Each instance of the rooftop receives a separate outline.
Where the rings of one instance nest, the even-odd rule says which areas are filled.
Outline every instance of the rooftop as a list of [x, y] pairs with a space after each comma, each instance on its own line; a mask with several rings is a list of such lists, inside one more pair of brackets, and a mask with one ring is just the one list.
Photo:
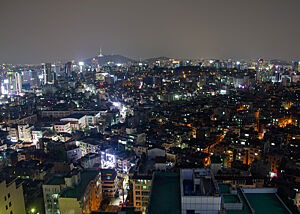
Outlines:
[[[229, 214], [251, 214], [251, 210], [246, 201], [246, 199], [245, 199], [240, 191], [238, 191], [238, 193], [242, 201], [243, 205], [243, 206], [242, 210], [226, 210], [226, 213]], [[225, 201], [225, 198], [224, 199]]]
[[229, 194], [230, 192], [231, 184], [224, 183], [220, 183], [218, 184], [219, 190], [222, 194], [226, 193], [224, 194]]
[[60, 185], [65, 184], [65, 182], [64, 177], [60, 176], [56, 176], [54, 177], [45, 184], [48, 185]]
[[99, 171], [95, 170], [87, 170], [89, 171], [85, 171], [81, 172], [81, 180], [79, 184], [72, 187], [68, 188], [61, 193], [60, 197], [65, 198], [80, 198], [81, 194], [82, 195], [90, 181], [96, 177], [99, 173]]
[[255, 211], [256, 214], [266, 214], [270, 213], [271, 214], [276, 213], [285, 214], [289, 214], [289, 212], [279, 200], [274, 193], [247, 193], [245, 194], [252, 207]]
[[85, 114], [77, 113], [73, 113], [75, 114], [72, 114], [64, 118], [70, 118], [79, 119], [85, 116]]
[[179, 214], [181, 213], [180, 200], [181, 200], [180, 195], [180, 178], [179, 173], [168, 173], [170, 172], [158, 173], [158, 172], [154, 174], [154, 175], [149, 205], [148, 210], [149, 208], [149, 214], [167, 214], [165, 213]]
[[224, 202], [227, 203], [240, 203], [239, 199], [237, 195], [229, 194], [228, 195], [224, 195]]

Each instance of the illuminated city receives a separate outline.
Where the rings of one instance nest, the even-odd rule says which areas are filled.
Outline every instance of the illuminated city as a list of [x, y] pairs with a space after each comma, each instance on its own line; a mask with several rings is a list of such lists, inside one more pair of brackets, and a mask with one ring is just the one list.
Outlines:
[[[295, 23], [299, 3], [264, 3], [258, 8], [252, 3], [237, 3], [231, 0], [227, 3], [205, 2], [175, 2], [150, 4], [136, 1], [108, 3], [92, 0], [67, 2], [43, 3], [28, 0], [28, 4], [23, 2], [18, 6], [13, 3], [3, 3], [4, 12], [0, 16], [0, 154], [0, 214], [216, 214], [247, 214], [300, 213], [300, 62], [298, 34], [297, 26], [284, 37], [278, 29], [284, 30], [285, 22]], [[230, 21], [240, 21], [230, 16], [235, 13], [242, 18], [242, 24], [234, 26]], [[259, 25], [274, 19], [279, 27], [272, 29], [267, 25]], [[265, 28], [275, 34], [269, 41], [265, 36]], [[254, 17], [256, 12], [259, 18], [245, 18], [244, 14], [249, 14], [248, 7]], [[254, 42], [254, 32], [261, 32], [259, 39]], [[19, 52], [14, 50], [19, 43], [24, 43]], [[6, 10], [17, 16], [18, 22]], [[185, 40], [186, 46], [177, 41]], [[20, 11], [21, 5], [28, 9]], [[201, 14], [197, 13], [202, 3]], [[207, 25], [202, 19], [207, 17]], [[22, 27], [24, 35], [18, 30]], [[231, 14], [224, 15], [224, 10]]]

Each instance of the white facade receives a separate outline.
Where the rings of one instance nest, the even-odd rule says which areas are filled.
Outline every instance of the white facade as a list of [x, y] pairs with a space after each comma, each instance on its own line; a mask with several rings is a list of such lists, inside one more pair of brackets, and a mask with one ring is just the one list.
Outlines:
[[[221, 195], [220, 195], [215, 181], [213, 175], [210, 170], [206, 169], [181, 169], [180, 174], [181, 203], [181, 213], [186, 214], [190, 212], [205, 214], [219, 214], [221, 209]], [[191, 189], [189, 193], [185, 190], [184, 183], [185, 181], [189, 181]]]
[[68, 121], [67, 123], [59, 124], [57, 124], [53, 125], [54, 130], [58, 133], [71, 133], [71, 125]]
[[32, 138], [31, 131], [33, 128], [34, 127], [30, 127], [27, 123], [27, 125], [18, 125], [18, 130], [19, 140], [26, 142], [32, 142]]

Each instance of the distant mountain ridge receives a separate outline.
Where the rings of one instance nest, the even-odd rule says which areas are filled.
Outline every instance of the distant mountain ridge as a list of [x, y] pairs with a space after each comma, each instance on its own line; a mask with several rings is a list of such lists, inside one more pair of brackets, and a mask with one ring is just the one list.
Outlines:
[[147, 58], [149, 59], [136, 60], [120, 55], [104, 55], [100, 57], [98, 57], [98, 56], [85, 59], [86, 60], [82, 60], [87, 64], [91, 64], [93, 60], [93, 59], [98, 60], [99, 65], [104, 65], [108, 63], [108, 62], [112, 62], [116, 64], [121, 63], [121, 64], [132, 63], [142, 62], [145, 63], [155, 63], [156, 61], [163, 60], [169, 60], [170, 58], [163, 56], [164, 57]]
[[91, 64], [93, 59], [98, 60], [99, 65], [104, 65], [108, 63], [109, 62], [113, 62], [117, 64], [118, 63], [124, 64], [125, 63], [132, 63], [137, 62], [137, 61], [121, 55], [104, 55], [100, 57], [92, 57], [85, 60], [83, 61], [87, 64]]
[[142, 60], [142, 62], [147, 63], [155, 63], [157, 61], [161, 61], [170, 60], [170, 58], [169, 57], [161, 56], [163, 57], [158, 57], [146, 59]]

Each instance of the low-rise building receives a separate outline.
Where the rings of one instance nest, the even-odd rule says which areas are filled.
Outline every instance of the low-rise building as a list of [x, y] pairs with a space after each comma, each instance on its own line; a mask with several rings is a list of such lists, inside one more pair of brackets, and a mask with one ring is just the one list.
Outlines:
[[43, 192], [43, 196], [45, 209], [45, 213], [48, 214], [54, 214], [59, 213], [58, 196], [61, 191], [66, 187], [65, 181], [63, 176], [56, 176], [52, 178], [49, 181], [42, 185]]
[[101, 167], [101, 154], [90, 153], [86, 155], [80, 159], [81, 166], [84, 168], [91, 168], [100, 169]]
[[102, 186], [103, 196], [110, 198], [116, 197], [115, 196], [117, 192], [117, 174], [115, 170], [113, 169], [101, 169], [101, 182]]
[[101, 178], [100, 174], [98, 170], [86, 170], [79, 173], [71, 176], [65, 179], [68, 188], [66, 188], [60, 193], [58, 197], [58, 201], [60, 213], [69, 213], [76, 214], [89, 213], [92, 211], [96, 211], [99, 207], [102, 200]]
[[4, 180], [0, 181], [0, 190], [1, 194], [0, 201], [0, 213], [6, 214], [22, 214], [26, 213], [23, 192], [22, 183], [19, 183], [15, 180], [9, 181]]
[[70, 123], [71, 131], [74, 130], [78, 130], [83, 129], [87, 126], [86, 115], [84, 114], [77, 113], [73, 114], [68, 116], [68, 117], [60, 119], [61, 122], [68, 122]]
[[133, 204], [135, 208], [136, 206], [137, 211], [142, 211], [140, 212], [145, 213], [146, 209], [147, 208], [150, 196], [150, 192], [152, 180], [152, 176], [151, 175], [147, 176], [143, 176], [135, 175], [132, 177], [133, 191]]
[[59, 123], [55, 123], [53, 126], [54, 131], [56, 131], [58, 133], [71, 133], [71, 126], [70, 122], [57, 122]]
[[31, 132], [34, 127], [32, 126], [27, 125], [29, 124], [23, 124], [21, 125], [22, 124], [18, 125], [18, 136], [19, 140], [26, 142], [32, 142], [32, 137]]

